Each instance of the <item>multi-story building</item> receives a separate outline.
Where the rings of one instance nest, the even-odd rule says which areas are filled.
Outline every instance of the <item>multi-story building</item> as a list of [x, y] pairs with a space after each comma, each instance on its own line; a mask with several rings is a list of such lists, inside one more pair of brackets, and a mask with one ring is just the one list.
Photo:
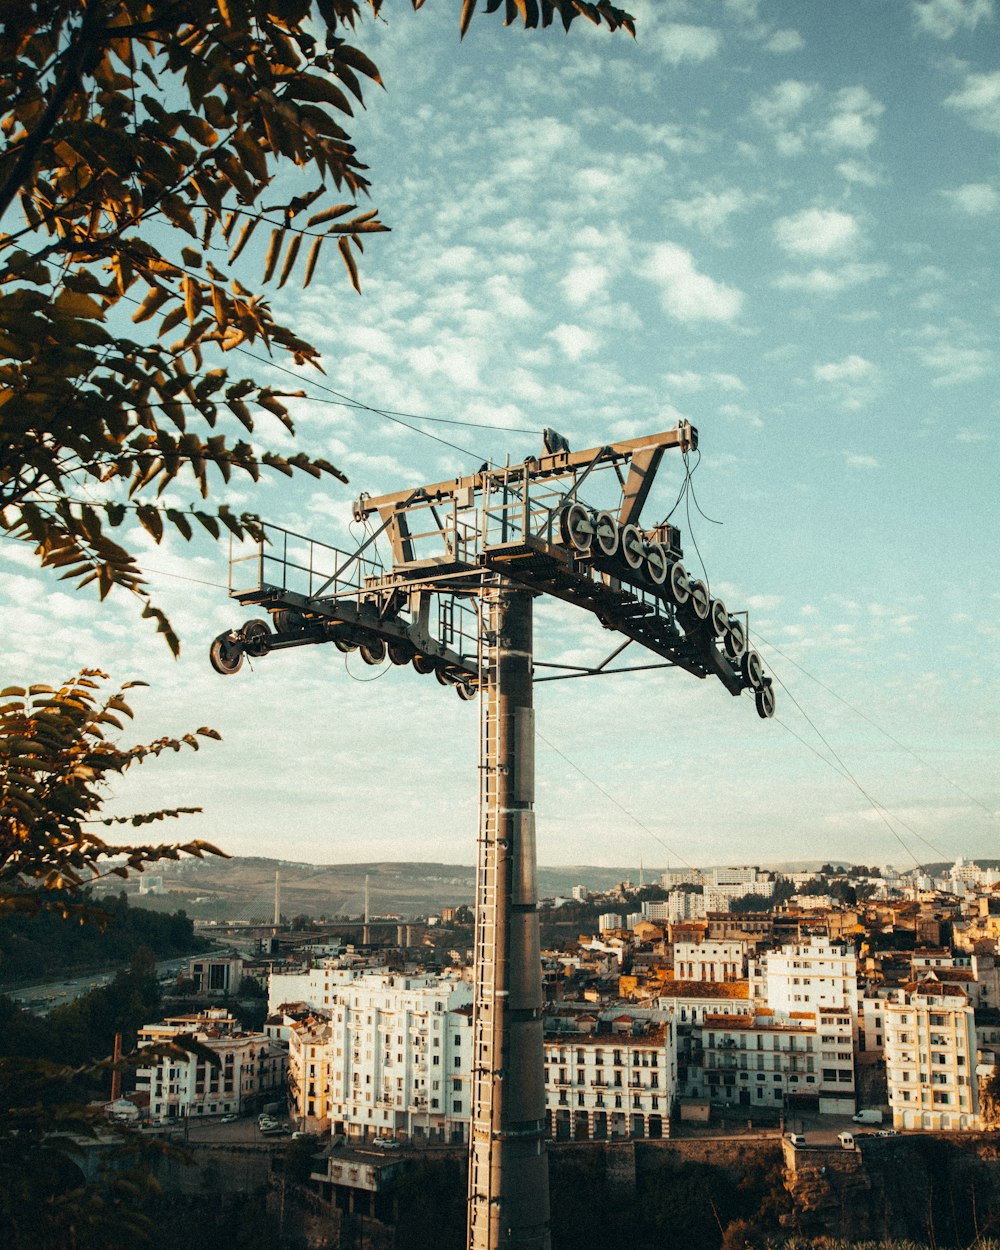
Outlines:
[[367, 973], [336, 991], [330, 1008], [329, 1065], [329, 1116], [334, 1133], [345, 1133], [350, 1138], [405, 1135], [410, 1138], [457, 1141], [466, 1140], [471, 1107], [471, 985], [457, 975], [445, 976]]
[[235, 955], [217, 956], [197, 956], [188, 961], [186, 973], [187, 977], [195, 982], [196, 992], [202, 995], [216, 995], [235, 994], [242, 980], [244, 964], [242, 957]]
[[329, 1012], [337, 993], [365, 971], [384, 971], [384, 969], [370, 969], [359, 963], [347, 963], [339, 959], [330, 959], [313, 968], [285, 973], [272, 972], [268, 981], [268, 1010], [271, 1015], [279, 1012], [281, 1007], [288, 1004], [304, 1004], [313, 1009]]
[[287, 1072], [287, 1050], [263, 1033], [242, 1032], [238, 1021], [225, 1010], [213, 1009], [196, 1014], [170, 1017], [161, 1022], [144, 1026], [139, 1032], [138, 1047], [143, 1048], [174, 1041], [179, 1035], [191, 1034], [198, 1043], [218, 1056], [217, 1066], [194, 1054], [156, 1056], [151, 1063], [137, 1067], [136, 1091], [148, 1093], [150, 1118], [154, 1120], [207, 1116], [243, 1112], [268, 1096], [285, 1095]]
[[667, 1137], [676, 1079], [676, 1036], [671, 1013], [652, 1009], [628, 1009], [583, 1016], [545, 1034], [546, 1125], [549, 1135], [557, 1140]]
[[815, 1013], [800, 1013], [793, 1017], [780, 1017], [764, 1008], [755, 1015], [704, 1015], [701, 1022], [704, 1093], [712, 1102], [749, 1107], [786, 1108], [813, 1102], [817, 1098], [821, 1083], [820, 1043]]
[[814, 1016], [818, 1035], [816, 1093], [820, 1114], [841, 1114], [853, 1111], [855, 1099], [854, 1054], [858, 1037], [857, 961], [853, 948], [821, 936], [813, 936], [805, 941], [783, 945], [780, 949], [766, 952], [750, 962], [751, 999], [783, 1018]]
[[748, 944], [745, 940], [735, 939], [723, 941], [705, 939], [694, 941], [690, 940], [676, 941], [673, 945], [674, 976], [676, 980], [688, 981], [727, 982], [746, 978]]
[[311, 1013], [298, 1019], [290, 1018], [288, 1022], [288, 1081], [290, 1110], [303, 1131], [320, 1132], [330, 1129], [330, 1079], [331, 1029], [329, 1019], [323, 1015]]
[[942, 984], [934, 973], [890, 992], [886, 1004], [885, 1054], [889, 1100], [895, 1127], [908, 1129], [965, 1130], [981, 1128], [977, 1066], [977, 1042], [973, 1009], [965, 992], [959, 986]]

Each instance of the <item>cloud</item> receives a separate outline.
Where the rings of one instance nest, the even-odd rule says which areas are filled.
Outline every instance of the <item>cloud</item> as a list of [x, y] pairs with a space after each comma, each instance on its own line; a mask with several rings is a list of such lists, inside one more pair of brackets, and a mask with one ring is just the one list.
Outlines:
[[739, 315], [744, 297], [742, 291], [718, 282], [697, 271], [692, 254], [672, 242], [655, 246], [641, 273], [660, 287], [660, 298], [666, 313], [678, 321], [730, 321]]
[[934, 385], [947, 385], [977, 380], [989, 373], [994, 364], [993, 354], [987, 349], [955, 345], [944, 342], [940, 342], [931, 347], [919, 349], [917, 355], [922, 365], [938, 375], [934, 380]]
[[[876, 365], [867, 359], [856, 354], [850, 354], [841, 360], [814, 365], [812, 371], [814, 379], [830, 387], [833, 394], [847, 410], [856, 410], [862, 408], [871, 401], [879, 389], [880, 373]], [[866, 463], [870, 458], [863, 457], [859, 460], [854, 460], [849, 457], [847, 462], [855, 467], [876, 467], [876, 462]]]
[[854, 382], [872, 377], [876, 371], [876, 366], [865, 358], [852, 354], [840, 361], [813, 366], [813, 375], [817, 380], [834, 383], [849, 382]]
[[798, 116], [809, 102], [816, 96], [818, 89], [814, 84], [809, 84], [796, 80], [787, 80], [774, 87], [768, 95], [756, 98], [751, 109], [752, 113], [761, 123], [770, 128], [776, 128]]
[[728, 188], [720, 192], [706, 191], [689, 199], [672, 201], [670, 206], [674, 216], [684, 225], [698, 230], [708, 236], [713, 236], [725, 228], [731, 216], [747, 209], [752, 204], [752, 197], [740, 188]]
[[880, 468], [879, 462], [872, 456], [854, 453], [849, 453], [845, 455], [845, 460], [848, 466], [852, 468], [870, 470]]
[[919, 31], [947, 41], [962, 29], [974, 29], [982, 21], [992, 19], [994, 12], [993, 0], [914, 0], [913, 9]]
[[560, 285], [568, 302], [576, 307], [585, 304], [595, 295], [604, 290], [609, 276], [608, 270], [605, 266], [586, 261], [576, 263], [561, 281]]
[[804, 41], [799, 32], [793, 29], [782, 29], [775, 32], [767, 41], [764, 46], [766, 50], [776, 54], [786, 54], [800, 50], [805, 46]]
[[775, 237], [780, 247], [792, 256], [811, 257], [831, 257], [855, 251], [860, 239], [860, 228], [856, 218], [850, 214], [837, 210], [826, 210], [813, 208], [780, 218], [774, 224]]
[[751, 106], [751, 115], [770, 132], [779, 152], [784, 155], [797, 155], [811, 145], [826, 149], [863, 151], [872, 146], [878, 135], [876, 121], [884, 111], [884, 106], [863, 86], [848, 86], [830, 96], [815, 85], [787, 79], [775, 87], [767, 95], [756, 97]]
[[967, 73], [962, 89], [946, 98], [944, 104], [966, 114], [966, 120], [975, 128], [1000, 135], [1000, 70], [989, 73]]
[[942, 192], [955, 208], [970, 216], [987, 215], [995, 211], [1000, 203], [1000, 196], [991, 185], [984, 183], [970, 183], [954, 189]]
[[596, 350], [598, 343], [596, 335], [580, 326], [568, 324], [561, 324], [548, 333], [548, 337], [554, 339], [568, 359], [575, 362], [579, 360], [586, 354], [591, 354]]
[[721, 43], [721, 37], [717, 31], [709, 27], [677, 23], [671, 23], [653, 30], [652, 45], [668, 63], [675, 66], [683, 62], [699, 63], [708, 60], [718, 53]]
[[888, 266], [882, 263], [863, 263], [857, 262], [844, 265], [837, 269], [830, 269], [819, 267], [800, 273], [782, 273], [775, 280], [775, 286], [784, 290], [798, 290], [819, 295], [832, 295], [887, 275], [889, 271]]

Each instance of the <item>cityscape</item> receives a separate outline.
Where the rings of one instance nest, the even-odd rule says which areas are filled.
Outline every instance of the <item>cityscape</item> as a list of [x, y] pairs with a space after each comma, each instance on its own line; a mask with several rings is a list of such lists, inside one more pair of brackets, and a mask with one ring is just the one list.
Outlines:
[[[580, 882], [566, 895], [541, 899], [545, 1129], [554, 1161], [566, 1150], [635, 1151], [769, 1148], [777, 1152], [789, 1204], [784, 1227], [843, 1236], [843, 1190], [917, 1140], [990, 1142], [1000, 1123], [1000, 864], [959, 861], [927, 870], [838, 865], [787, 873], [754, 866], [652, 871], [598, 893]], [[161, 978], [172, 1011], [140, 1027], [134, 1083], [105, 1105], [105, 1115], [149, 1134], [178, 1131], [199, 1157], [237, 1147], [266, 1153], [308, 1143], [308, 1174], [302, 1182], [334, 1219], [364, 1214], [370, 1238], [395, 1235], [393, 1198], [408, 1172], [429, 1158], [466, 1157], [471, 1113], [473, 983], [471, 909], [463, 904], [404, 918], [371, 913], [326, 922], [299, 916], [293, 929], [282, 913], [280, 874], [276, 872], [273, 921], [199, 921], [213, 948], [177, 964]], [[176, 868], [146, 879], [137, 900], [169, 905]], [[197, 1056], [167, 1053], [144, 1065], [141, 1050], [192, 1034], [202, 1049]], [[261, 1000], [260, 1027], [247, 1030], [238, 1011], [249, 995]]]
[[653, 1250], [1000, 1250], [1000, 905], [996, 525], [1000, 176], [1000, 0], [854, 0], [807, 6], [788, 0], [438, 0], [10, 0], [0, 7], [0, 1248], [8, 1250]]

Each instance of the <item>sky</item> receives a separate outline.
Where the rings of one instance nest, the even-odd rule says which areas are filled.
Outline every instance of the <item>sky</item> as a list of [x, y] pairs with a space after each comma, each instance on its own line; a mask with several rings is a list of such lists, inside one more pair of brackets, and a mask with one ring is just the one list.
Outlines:
[[[1000, 210], [1000, 15], [993, 0], [847, 0], [823, 5], [764, 0], [633, 3], [638, 39], [589, 27], [523, 32], [481, 13], [460, 43], [456, 5], [438, 1], [415, 14], [397, 2], [357, 37], [383, 74], [350, 128], [373, 181], [372, 202], [393, 232], [367, 240], [358, 297], [333, 252], [305, 292], [291, 283], [271, 297], [277, 313], [323, 351], [325, 373], [284, 374], [246, 357], [231, 365], [308, 392], [292, 404], [297, 447], [337, 463], [351, 483], [274, 480], [257, 489], [237, 483], [218, 499], [325, 542], [348, 544], [352, 499], [435, 481], [540, 451], [542, 427], [556, 427], [576, 450], [692, 422], [701, 436], [694, 491], [678, 512], [687, 561], [732, 608], [748, 608], [751, 636], [777, 682], [777, 717], [767, 723], [718, 684], [668, 670], [536, 686], [538, 855], [540, 863], [669, 866], [832, 859], [895, 865], [1000, 854], [998, 704], [998, 345]], [[205, 837], [233, 853], [319, 863], [400, 860], [474, 862], [477, 813], [478, 711], [408, 669], [373, 670], [327, 646], [285, 651], [223, 679], [208, 666], [209, 641], [247, 616], [228, 596], [225, 545], [153, 542], [135, 533], [153, 592], [182, 636], [178, 662], [125, 599], [101, 604], [36, 571], [28, 548], [1, 543], [4, 641], [0, 681], [57, 683], [84, 665], [151, 686], [134, 692], [135, 740], [212, 725], [224, 741], [135, 769], [108, 798], [111, 812], [197, 803], [204, 813], [158, 830], [163, 839]], [[544, 599], [534, 609], [537, 659], [600, 662], [614, 641], [579, 610]], [[684, 479], [681, 458], [668, 452], [645, 518], [656, 521], [673, 507]], [[281, 429], [262, 425], [262, 445], [291, 450]], [[341, 397], [406, 416], [406, 425], [338, 401]], [[176, 485], [170, 503], [195, 501]]]

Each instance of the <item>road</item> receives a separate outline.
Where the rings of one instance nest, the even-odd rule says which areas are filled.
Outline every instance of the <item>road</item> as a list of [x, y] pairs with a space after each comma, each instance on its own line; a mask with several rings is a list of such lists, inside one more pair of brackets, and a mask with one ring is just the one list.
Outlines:
[[[113, 980], [119, 969], [115, 969], [104, 972], [90, 973], [74, 978], [59, 978], [29, 986], [21, 986], [14, 990], [0, 990], [7, 993], [18, 1005], [39, 1015], [46, 1015], [54, 1008], [71, 1002], [92, 990], [108, 984]], [[166, 977], [173, 977], [187, 965], [188, 959], [175, 959], [156, 963], [157, 973], [161, 980]]]

